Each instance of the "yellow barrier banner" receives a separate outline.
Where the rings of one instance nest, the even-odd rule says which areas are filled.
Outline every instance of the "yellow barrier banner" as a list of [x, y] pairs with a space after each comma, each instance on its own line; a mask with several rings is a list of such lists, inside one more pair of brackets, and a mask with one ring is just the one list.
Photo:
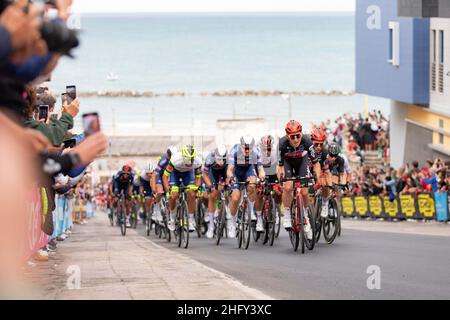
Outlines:
[[400, 200], [401, 211], [407, 218], [411, 218], [414, 217], [415, 213], [416, 213], [415, 200], [413, 196], [411, 195], [401, 195], [399, 196]]
[[367, 216], [368, 214], [368, 202], [365, 196], [356, 196], [354, 197], [355, 209], [356, 213], [360, 216]]
[[419, 194], [418, 197], [418, 208], [421, 215], [425, 218], [432, 218], [434, 217], [436, 212], [435, 209], [435, 205], [434, 200], [431, 194], [427, 194], [423, 193], [425, 194]]
[[354, 213], [353, 199], [350, 197], [343, 197], [342, 200], [342, 211], [344, 215], [348, 216], [352, 216]]
[[384, 205], [386, 214], [390, 216], [388, 217], [394, 218], [397, 216], [398, 212], [398, 202], [396, 198], [391, 202], [390, 200], [389, 202], [389, 198], [390, 197], [386, 196], [384, 198]]
[[369, 199], [370, 212], [376, 217], [381, 217], [382, 211], [383, 213], [383, 208], [381, 198], [378, 196], [370, 196]]

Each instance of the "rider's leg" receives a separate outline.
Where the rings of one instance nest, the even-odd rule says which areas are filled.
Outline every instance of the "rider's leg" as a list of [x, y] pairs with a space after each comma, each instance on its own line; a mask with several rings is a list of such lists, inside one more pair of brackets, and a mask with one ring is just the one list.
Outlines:
[[175, 218], [175, 210], [176, 202], [178, 198], [179, 194], [178, 192], [178, 188], [174, 189], [173, 187], [172, 190], [169, 200], [169, 205], [170, 219], [174, 220]]
[[284, 214], [285, 220], [287, 220], [291, 221], [291, 206], [293, 195], [293, 184], [292, 180], [284, 183], [282, 197], [282, 201], [285, 209], [285, 213]]
[[192, 190], [188, 190], [187, 193], [187, 197], [188, 211], [190, 224], [193, 224], [195, 221], [194, 214], [196, 207], [196, 191]]
[[208, 205], [209, 223], [213, 225], [214, 215], [214, 214], [216, 210], [216, 202], [218, 198], [218, 191], [213, 189], [209, 195]]

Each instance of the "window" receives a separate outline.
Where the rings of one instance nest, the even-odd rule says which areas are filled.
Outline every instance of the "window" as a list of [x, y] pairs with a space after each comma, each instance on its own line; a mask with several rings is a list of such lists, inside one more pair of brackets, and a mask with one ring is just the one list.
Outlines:
[[443, 119], [439, 119], [439, 128], [443, 129], [444, 127], [444, 120]]
[[432, 55], [432, 62], [435, 63], [437, 61], [436, 56], [436, 30], [432, 30], [432, 36], [431, 41], [432, 41], [431, 45]]
[[392, 64], [394, 66], [399, 66], [400, 58], [399, 49], [400, 51], [399, 38], [399, 22], [389, 22], [389, 43], [388, 62]]
[[445, 31], [441, 30], [439, 32], [439, 48], [440, 53], [439, 60], [440, 64], [444, 64], [444, 32]]
[[443, 146], [444, 142], [444, 135], [443, 134], [439, 134], [439, 144], [442, 144]]

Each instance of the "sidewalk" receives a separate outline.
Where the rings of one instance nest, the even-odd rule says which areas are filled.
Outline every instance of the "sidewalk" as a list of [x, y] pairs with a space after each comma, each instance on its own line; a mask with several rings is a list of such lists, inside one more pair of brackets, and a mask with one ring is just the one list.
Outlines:
[[[76, 225], [73, 234], [65, 241], [58, 244], [58, 249], [55, 254], [51, 254], [49, 262], [39, 263], [28, 271], [27, 277], [39, 288], [31, 297], [41, 299], [161, 299], [234, 299], [238, 300], [261, 299], [272, 299], [259, 291], [249, 288], [228, 276], [201, 264], [182, 254], [184, 249], [171, 250], [161, 247], [142, 235], [142, 230], [128, 229], [125, 237], [121, 237], [120, 230], [116, 227], [111, 227], [106, 214], [98, 211], [95, 218], [91, 219], [87, 225]], [[65, 273], [69, 266], [79, 266], [81, 273], [81, 289], [69, 290], [66, 283], [69, 276]], [[138, 228], [144, 228], [141, 224]]]
[[352, 229], [364, 231], [383, 232], [406, 234], [411, 234], [435, 236], [445, 236], [450, 237], [450, 225], [446, 224], [440, 224], [434, 221], [432, 222], [419, 222], [401, 221], [397, 222], [385, 221], [357, 220], [346, 218], [341, 220], [343, 229]]

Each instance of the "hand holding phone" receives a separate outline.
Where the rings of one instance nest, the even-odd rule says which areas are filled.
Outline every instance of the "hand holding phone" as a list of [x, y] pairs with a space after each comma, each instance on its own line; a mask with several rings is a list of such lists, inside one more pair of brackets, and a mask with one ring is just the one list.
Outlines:
[[40, 120], [44, 120], [44, 122], [47, 122], [48, 118], [49, 110], [49, 106], [47, 105], [40, 105], [39, 108], [39, 115], [38, 119]]
[[72, 101], [76, 99], [77, 96], [76, 91], [76, 86], [74, 85], [69, 85], [71, 86], [66, 86], [66, 91], [67, 95], [71, 98]]
[[94, 112], [92, 113], [83, 114], [83, 127], [85, 136], [87, 137], [95, 133], [100, 131], [100, 122], [98, 113]]

